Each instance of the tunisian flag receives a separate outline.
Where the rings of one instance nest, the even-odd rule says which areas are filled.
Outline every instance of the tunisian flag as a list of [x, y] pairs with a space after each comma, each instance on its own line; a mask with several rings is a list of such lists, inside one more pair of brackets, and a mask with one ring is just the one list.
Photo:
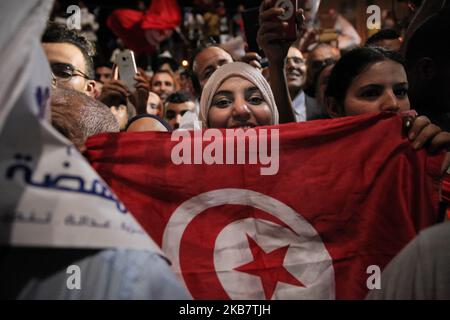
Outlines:
[[181, 19], [181, 14], [180, 9], [176, 0], [152, 0], [149, 9], [145, 12], [128, 9], [124, 9], [116, 10], [108, 17], [107, 24], [117, 37], [121, 38], [126, 46], [137, 54], [146, 53], [152, 54], [159, 43], [171, 35], [173, 29], [180, 25]]
[[[87, 141], [87, 158], [172, 261], [174, 269], [195, 299], [363, 299], [367, 292], [374, 265], [381, 269], [421, 230], [437, 222], [439, 196], [440, 171], [443, 155], [428, 156], [425, 151], [414, 152], [410, 143], [402, 134], [402, 119], [397, 114], [380, 114], [262, 128], [256, 130], [259, 141], [269, 134], [272, 138], [272, 157], [279, 153], [279, 170], [273, 175], [262, 175], [262, 164], [205, 164], [206, 158], [194, 159], [198, 143], [195, 139], [203, 132], [186, 132], [191, 151], [182, 154], [200, 164], [174, 164], [173, 150], [177, 149], [181, 140], [171, 141], [171, 133], [141, 133], [105, 134], [93, 137]], [[222, 156], [238, 149], [225, 150], [230, 138], [226, 138], [226, 130], [214, 130], [225, 137], [214, 140], [224, 148]], [[203, 141], [201, 150], [206, 150], [213, 142]], [[244, 152], [251, 158], [253, 150]], [[279, 145], [275, 142], [278, 129]]]

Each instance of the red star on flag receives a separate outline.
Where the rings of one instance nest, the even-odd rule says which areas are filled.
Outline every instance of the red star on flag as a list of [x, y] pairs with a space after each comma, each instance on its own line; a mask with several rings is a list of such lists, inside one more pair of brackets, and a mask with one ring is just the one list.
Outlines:
[[247, 234], [247, 237], [254, 260], [253, 261], [234, 269], [234, 270], [246, 273], [260, 277], [265, 294], [267, 300], [271, 299], [275, 290], [277, 283], [281, 282], [302, 287], [306, 287], [286, 269], [283, 264], [286, 255], [289, 248], [289, 245], [275, 250], [269, 253], [267, 253], [258, 245], [256, 241]]

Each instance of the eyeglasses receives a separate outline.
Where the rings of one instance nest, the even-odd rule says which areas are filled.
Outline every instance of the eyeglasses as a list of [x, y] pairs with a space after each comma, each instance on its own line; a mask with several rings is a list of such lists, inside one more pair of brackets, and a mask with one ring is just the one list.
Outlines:
[[68, 81], [72, 78], [76, 76], [79, 76], [91, 81], [90, 77], [78, 69], [76, 69], [73, 65], [65, 63], [53, 63], [52, 62], [51, 67], [52, 72], [55, 77], [64, 81]]
[[292, 61], [292, 63], [297, 64], [305, 64], [305, 60], [301, 59], [303, 58], [297, 57], [288, 57], [285, 59], [285, 63], [287, 64]]
[[311, 61], [311, 68], [314, 70], [320, 70], [320, 69], [333, 64], [337, 63], [337, 60], [332, 58], [327, 58], [329, 59], [321, 60], [315, 60]]

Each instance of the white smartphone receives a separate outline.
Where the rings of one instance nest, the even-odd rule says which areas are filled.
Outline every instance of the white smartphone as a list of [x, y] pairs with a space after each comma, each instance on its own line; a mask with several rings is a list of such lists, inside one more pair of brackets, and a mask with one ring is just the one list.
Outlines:
[[116, 61], [116, 65], [118, 66], [119, 75], [119, 79], [124, 82], [124, 83], [132, 93], [135, 89], [136, 80], [134, 78], [137, 73], [137, 69], [135, 61], [134, 52], [130, 50], [125, 50], [125, 51], [117, 55]]

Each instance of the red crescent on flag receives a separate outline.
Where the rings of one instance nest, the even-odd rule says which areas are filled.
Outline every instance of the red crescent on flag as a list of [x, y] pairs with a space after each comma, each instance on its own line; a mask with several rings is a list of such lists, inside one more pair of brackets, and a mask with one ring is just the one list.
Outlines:
[[[240, 189], [223, 189], [205, 193], [190, 199], [177, 208], [170, 219], [163, 236], [163, 249], [172, 261], [175, 271], [179, 274], [194, 299], [272, 299], [292, 299], [310, 296], [325, 299], [334, 299], [334, 273], [331, 258], [314, 228], [297, 213], [277, 200], [253, 191]], [[276, 267], [263, 259], [278, 259], [279, 276], [272, 279], [267, 270]], [[291, 243], [281, 242], [276, 235], [285, 232], [284, 239], [290, 238]], [[229, 245], [235, 239], [234, 249]], [[241, 285], [245, 281], [249, 285]], [[221, 246], [221, 242], [228, 244]], [[314, 296], [317, 291], [319, 295]]]

